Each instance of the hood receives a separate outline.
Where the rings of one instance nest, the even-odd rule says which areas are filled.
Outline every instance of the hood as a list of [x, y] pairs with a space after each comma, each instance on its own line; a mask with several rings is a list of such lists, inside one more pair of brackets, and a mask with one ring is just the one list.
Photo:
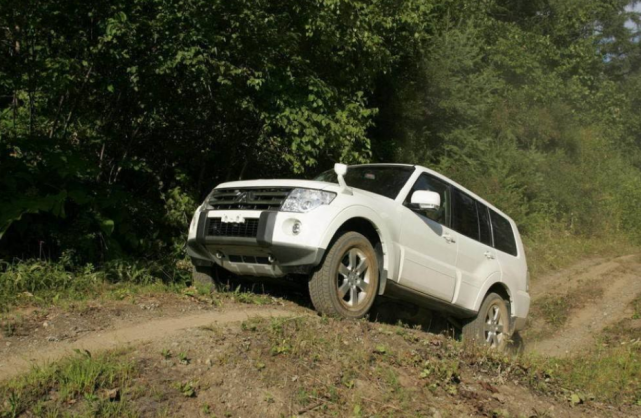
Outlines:
[[262, 179], [258, 180], [249, 180], [228, 182], [219, 184], [215, 189], [230, 188], [251, 188], [274, 187], [284, 187], [303, 188], [323, 190], [327, 189], [335, 191], [340, 187], [336, 184], [332, 183], [308, 180], [284, 179]]

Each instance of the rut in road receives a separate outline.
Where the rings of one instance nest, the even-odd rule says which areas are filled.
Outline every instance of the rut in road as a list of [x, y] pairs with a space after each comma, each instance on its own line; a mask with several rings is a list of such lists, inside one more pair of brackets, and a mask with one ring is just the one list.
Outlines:
[[11, 378], [28, 371], [34, 366], [40, 366], [73, 354], [75, 350], [86, 350], [90, 351], [114, 349], [170, 336], [186, 329], [210, 325], [217, 325], [244, 321], [250, 318], [267, 318], [293, 316], [294, 312], [283, 309], [269, 308], [256, 308], [252, 308], [203, 313], [174, 318], [154, 320], [132, 326], [91, 334], [72, 342], [61, 342], [54, 348], [46, 351], [40, 350], [33, 350], [17, 355], [11, 355], [0, 360], [0, 381]]
[[591, 292], [596, 293], [585, 303], [574, 309], [570, 309], [568, 320], [550, 335], [538, 341], [528, 341], [527, 335], [534, 333], [546, 325], [539, 319], [533, 321], [525, 332], [527, 349], [544, 355], [562, 357], [576, 353], [595, 344], [596, 339], [605, 328], [631, 316], [630, 303], [641, 294], [641, 256], [635, 254], [611, 259], [601, 259], [585, 261], [573, 268], [559, 272], [533, 283], [531, 295], [534, 303], [545, 297], [558, 297], [567, 296], [569, 301], [575, 295], [580, 298], [581, 292]]

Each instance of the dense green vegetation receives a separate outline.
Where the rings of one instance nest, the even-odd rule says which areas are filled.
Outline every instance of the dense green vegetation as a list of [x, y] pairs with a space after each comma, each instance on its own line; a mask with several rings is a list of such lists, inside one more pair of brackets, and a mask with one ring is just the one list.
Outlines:
[[67, 258], [77, 264], [98, 263], [125, 257], [172, 260], [183, 257], [183, 241], [191, 212], [215, 184], [228, 179], [267, 177], [309, 177], [336, 162], [394, 161], [424, 164], [446, 173], [502, 208], [518, 222], [534, 255], [547, 254], [552, 262], [562, 247], [574, 256], [604, 239], [637, 242], [641, 239], [641, 113], [641, 46], [626, 20], [638, 21], [638, 15], [625, 10], [630, 0], [534, 0], [530, 1], [422, 0], [397, 1], [323, 0], [288, 1], [120, 0], [81, 2], [62, 0], [47, 2], [0, 0], [0, 258]]

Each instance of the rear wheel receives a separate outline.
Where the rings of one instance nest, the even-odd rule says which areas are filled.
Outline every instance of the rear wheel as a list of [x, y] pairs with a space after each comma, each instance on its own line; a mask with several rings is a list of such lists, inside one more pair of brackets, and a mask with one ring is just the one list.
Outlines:
[[321, 314], [351, 318], [361, 318], [367, 314], [371, 307], [378, 291], [379, 277], [379, 271], [378, 262], [375, 251], [368, 239], [356, 232], [347, 232], [338, 239], [330, 249], [321, 267], [312, 276], [309, 282], [310, 297], [315, 308]]
[[504, 350], [510, 339], [510, 328], [509, 303], [499, 295], [495, 293], [489, 293], [484, 300], [476, 317], [462, 326], [462, 334], [464, 341], [486, 346], [493, 349]]

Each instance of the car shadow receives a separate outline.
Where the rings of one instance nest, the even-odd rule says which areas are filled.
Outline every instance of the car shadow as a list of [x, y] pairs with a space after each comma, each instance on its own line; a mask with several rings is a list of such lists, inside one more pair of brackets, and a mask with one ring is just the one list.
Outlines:
[[[383, 296], [377, 298], [366, 319], [372, 322], [407, 327], [417, 329], [427, 333], [444, 335], [460, 340], [461, 336], [460, 329], [444, 315], [438, 312], [404, 301]], [[219, 278], [219, 283], [225, 291], [249, 292], [259, 295], [265, 295], [282, 299], [313, 311], [314, 308], [308, 293], [307, 282], [302, 276], [288, 276], [284, 278], [279, 278], [244, 276], [238, 276], [231, 274], [222, 274]], [[516, 333], [512, 338], [505, 351], [517, 355], [523, 353], [525, 345], [520, 334]]]
[[305, 281], [295, 277], [276, 278], [266, 277], [240, 276], [222, 273], [218, 277], [217, 282], [223, 291], [236, 292], [245, 292], [269, 296], [292, 302], [302, 307], [312, 310], [314, 309], [308, 293], [307, 285]]
[[[429, 333], [438, 334], [444, 333], [455, 337], [454, 328], [445, 317], [437, 312], [420, 307], [411, 303], [382, 296], [377, 298], [368, 315], [368, 319], [373, 322], [412, 327]], [[305, 278], [293, 276], [284, 278], [241, 276], [229, 274], [223, 274], [218, 278], [219, 283], [225, 291], [249, 292], [261, 295], [266, 295], [287, 300], [307, 309], [314, 310], [308, 291], [307, 284]]]

